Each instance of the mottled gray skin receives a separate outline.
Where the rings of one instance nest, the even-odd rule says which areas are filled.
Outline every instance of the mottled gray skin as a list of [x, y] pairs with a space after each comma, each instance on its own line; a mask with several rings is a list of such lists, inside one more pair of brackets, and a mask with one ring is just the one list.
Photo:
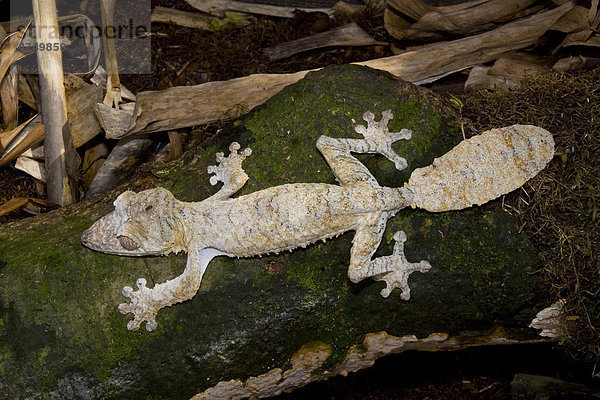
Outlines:
[[[418, 185], [407, 184], [401, 188], [381, 187], [365, 166], [350, 153], [376, 153], [384, 155], [399, 169], [406, 168], [407, 162], [392, 150], [391, 143], [401, 139], [410, 139], [412, 133], [406, 129], [396, 133], [389, 132], [387, 125], [393, 114], [389, 110], [384, 112], [381, 121], [376, 122], [372, 113], [366, 112], [363, 118], [369, 125], [355, 128], [365, 139], [340, 139], [321, 136], [316, 143], [340, 184], [300, 183], [276, 186], [236, 198], [229, 198], [244, 185], [248, 178], [241, 166], [243, 160], [252, 153], [248, 148], [238, 155], [239, 145], [232, 142], [229, 157], [217, 153], [218, 166], [208, 167], [212, 184], [222, 181], [224, 185], [216, 194], [201, 202], [189, 203], [178, 201], [167, 189], [157, 188], [136, 193], [129, 191], [122, 193], [115, 201], [115, 211], [104, 217], [83, 233], [81, 242], [91, 249], [111, 254], [131, 256], [160, 255], [183, 250], [189, 253], [185, 271], [176, 278], [147, 289], [144, 278], [137, 280], [138, 291], [126, 286], [122, 293], [132, 301], [118, 306], [121, 313], [134, 313], [134, 319], [128, 323], [128, 329], [135, 330], [144, 321], [149, 332], [157, 327], [155, 316], [160, 309], [192, 298], [197, 292], [208, 263], [214, 256], [245, 257], [290, 250], [333, 237], [351, 230], [356, 231], [350, 256], [348, 275], [353, 283], [369, 277], [387, 282], [380, 295], [387, 297], [395, 287], [402, 290], [401, 299], [410, 300], [408, 277], [413, 271], [428, 272], [432, 266], [427, 262], [409, 263], [404, 255], [405, 232], [399, 231], [393, 236], [396, 243], [392, 255], [371, 259], [381, 241], [388, 219], [400, 209], [423, 204], [423, 193], [436, 193], [438, 186], [460, 188], [460, 193], [443, 194], [453, 199], [445, 209], [459, 209], [490, 200], [517, 188], [544, 167], [553, 154], [552, 136], [541, 128], [516, 126], [487, 132], [472, 141], [476, 147], [481, 140], [494, 142], [492, 161], [479, 160], [478, 164], [454, 165], [453, 160], [464, 160], [464, 149], [473, 147], [460, 144], [433, 164], [451, 165], [452, 181], [445, 181], [426, 168], [414, 170], [413, 175], [421, 177]], [[500, 180], [508, 183], [487, 185], [481, 183]], [[539, 141], [544, 143], [541, 153], [537, 151]], [[516, 137], [524, 145], [514, 146]]]

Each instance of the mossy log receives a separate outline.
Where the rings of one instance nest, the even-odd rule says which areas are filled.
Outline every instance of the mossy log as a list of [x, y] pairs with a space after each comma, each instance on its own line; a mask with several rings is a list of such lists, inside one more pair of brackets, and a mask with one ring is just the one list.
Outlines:
[[[391, 254], [394, 232], [401, 229], [407, 232], [406, 254], [409, 261], [429, 260], [434, 267], [427, 273], [410, 275], [411, 300], [401, 300], [397, 290], [386, 300], [378, 294], [385, 284], [368, 279], [355, 285], [346, 276], [353, 233], [284, 254], [242, 259], [216, 258], [210, 263], [198, 294], [192, 300], [160, 311], [156, 331], [126, 331], [127, 317], [116, 311], [122, 301], [121, 288], [144, 276], [151, 285], [177, 276], [185, 266], [186, 254], [158, 257], [130, 258], [96, 253], [80, 245], [81, 232], [112, 209], [112, 201], [123, 188], [108, 195], [0, 228], [0, 398], [149, 399], [229, 398], [270, 395], [309, 381], [362, 368], [383, 354], [408, 348], [453, 349], [474, 345], [538, 340], [537, 332], [527, 326], [537, 310], [548, 304], [534, 295], [540, 279], [533, 269], [533, 250], [513, 219], [493, 205], [439, 214], [404, 209], [391, 219], [377, 255]], [[408, 169], [399, 173], [391, 162], [379, 156], [358, 156], [383, 185], [400, 186], [414, 168], [427, 165], [462, 139], [454, 113], [430, 92], [362, 66], [328, 67], [285, 89], [200, 149], [189, 151], [180, 160], [154, 170], [152, 178], [139, 179], [126, 186], [133, 191], [161, 185], [183, 200], [198, 201], [218, 190], [209, 184], [206, 168], [214, 163], [215, 152], [225, 151], [233, 139], [254, 152], [243, 164], [250, 178], [240, 195], [284, 182], [335, 182], [334, 176], [315, 147], [317, 136], [358, 137], [353, 128], [367, 109], [379, 115], [388, 108], [395, 114], [390, 130], [413, 129], [413, 139], [396, 143], [393, 148], [410, 162]]]

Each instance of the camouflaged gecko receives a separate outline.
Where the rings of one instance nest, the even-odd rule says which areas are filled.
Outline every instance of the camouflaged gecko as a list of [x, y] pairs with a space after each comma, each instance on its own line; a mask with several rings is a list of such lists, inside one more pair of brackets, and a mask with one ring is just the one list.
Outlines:
[[369, 111], [362, 116], [369, 126], [358, 125], [355, 129], [365, 139], [341, 139], [321, 136], [316, 144], [340, 184], [308, 183], [287, 184], [269, 188], [236, 198], [231, 198], [249, 179], [240, 165], [251, 152], [250, 148], [238, 153], [240, 146], [235, 142], [230, 145], [230, 155], [217, 154], [218, 165], [207, 168], [213, 185], [220, 181], [225, 184], [216, 194], [200, 202], [191, 203], [179, 201], [166, 189], [156, 188], [137, 193], [126, 191], [114, 201], [115, 211], [102, 218], [82, 234], [82, 243], [91, 249], [111, 254], [130, 256], [159, 255], [182, 251], [188, 252], [187, 264], [183, 274], [149, 289], [144, 278], [137, 279], [137, 292], [127, 285], [122, 292], [132, 302], [119, 304], [121, 313], [131, 313], [135, 316], [127, 325], [128, 330], [136, 330], [144, 321], [149, 332], [156, 328], [155, 316], [160, 309], [192, 298], [199, 289], [203, 274], [210, 260], [215, 256], [247, 257], [290, 250], [333, 237], [351, 230], [355, 231], [348, 272], [351, 282], [358, 282], [368, 277], [387, 282], [380, 295], [387, 298], [394, 288], [401, 288], [401, 299], [410, 300], [408, 277], [414, 271], [427, 272], [432, 268], [428, 261], [409, 263], [404, 255], [405, 232], [399, 231], [393, 236], [396, 242], [392, 255], [371, 259], [381, 241], [388, 219], [398, 211], [409, 206], [435, 212], [460, 209], [484, 203], [519, 187], [545, 167], [554, 154], [554, 143], [550, 133], [535, 126], [519, 125], [488, 131], [463, 142], [427, 167], [414, 170], [408, 183], [399, 188], [381, 187], [371, 173], [350, 153], [377, 153], [389, 158], [399, 171], [407, 167], [407, 161], [392, 150], [391, 145], [398, 140], [411, 138], [411, 131], [404, 129], [396, 133], [389, 132], [387, 125], [393, 116], [390, 110], [384, 112], [378, 123]]

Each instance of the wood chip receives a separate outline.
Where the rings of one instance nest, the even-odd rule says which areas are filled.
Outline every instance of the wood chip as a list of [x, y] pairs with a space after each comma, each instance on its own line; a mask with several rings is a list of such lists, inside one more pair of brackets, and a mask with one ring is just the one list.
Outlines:
[[296, 40], [279, 44], [275, 46], [264, 49], [264, 51], [272, 61], [280, 60], [305, 51], [334, 46], [358, 46], [381, 45], [386, 45], [389, 43], [377, 41], [355, 23], [350, 23], [325, 32], [319, 33]]
[[35, 178], [43, 182], [46, 182], [46, 170], [45, 165], [43, 161], [36, 160], [23, 156], [18, 157], [15, 164], [15, 168], [22, 171]]

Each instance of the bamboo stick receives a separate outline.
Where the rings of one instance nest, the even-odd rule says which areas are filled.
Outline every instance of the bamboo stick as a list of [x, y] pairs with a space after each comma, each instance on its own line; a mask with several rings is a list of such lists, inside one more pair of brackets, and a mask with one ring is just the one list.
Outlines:
[[73, 203], [75, 199], [75, 189], [69, 178], [69, 173], [76, 162], [76, 154], [72, 146], [72, 141], [67, 119], [67, 112], [63, 76], [62, 58], [55, 0], [32, 0], [36, 38], [38, 46], [37, 55], [40, 85], [42, 112], [45, 128], [45, 137], [44, 142], [46, 154], [47, 182], [47, 191], [49, 200], [62, 206]]

